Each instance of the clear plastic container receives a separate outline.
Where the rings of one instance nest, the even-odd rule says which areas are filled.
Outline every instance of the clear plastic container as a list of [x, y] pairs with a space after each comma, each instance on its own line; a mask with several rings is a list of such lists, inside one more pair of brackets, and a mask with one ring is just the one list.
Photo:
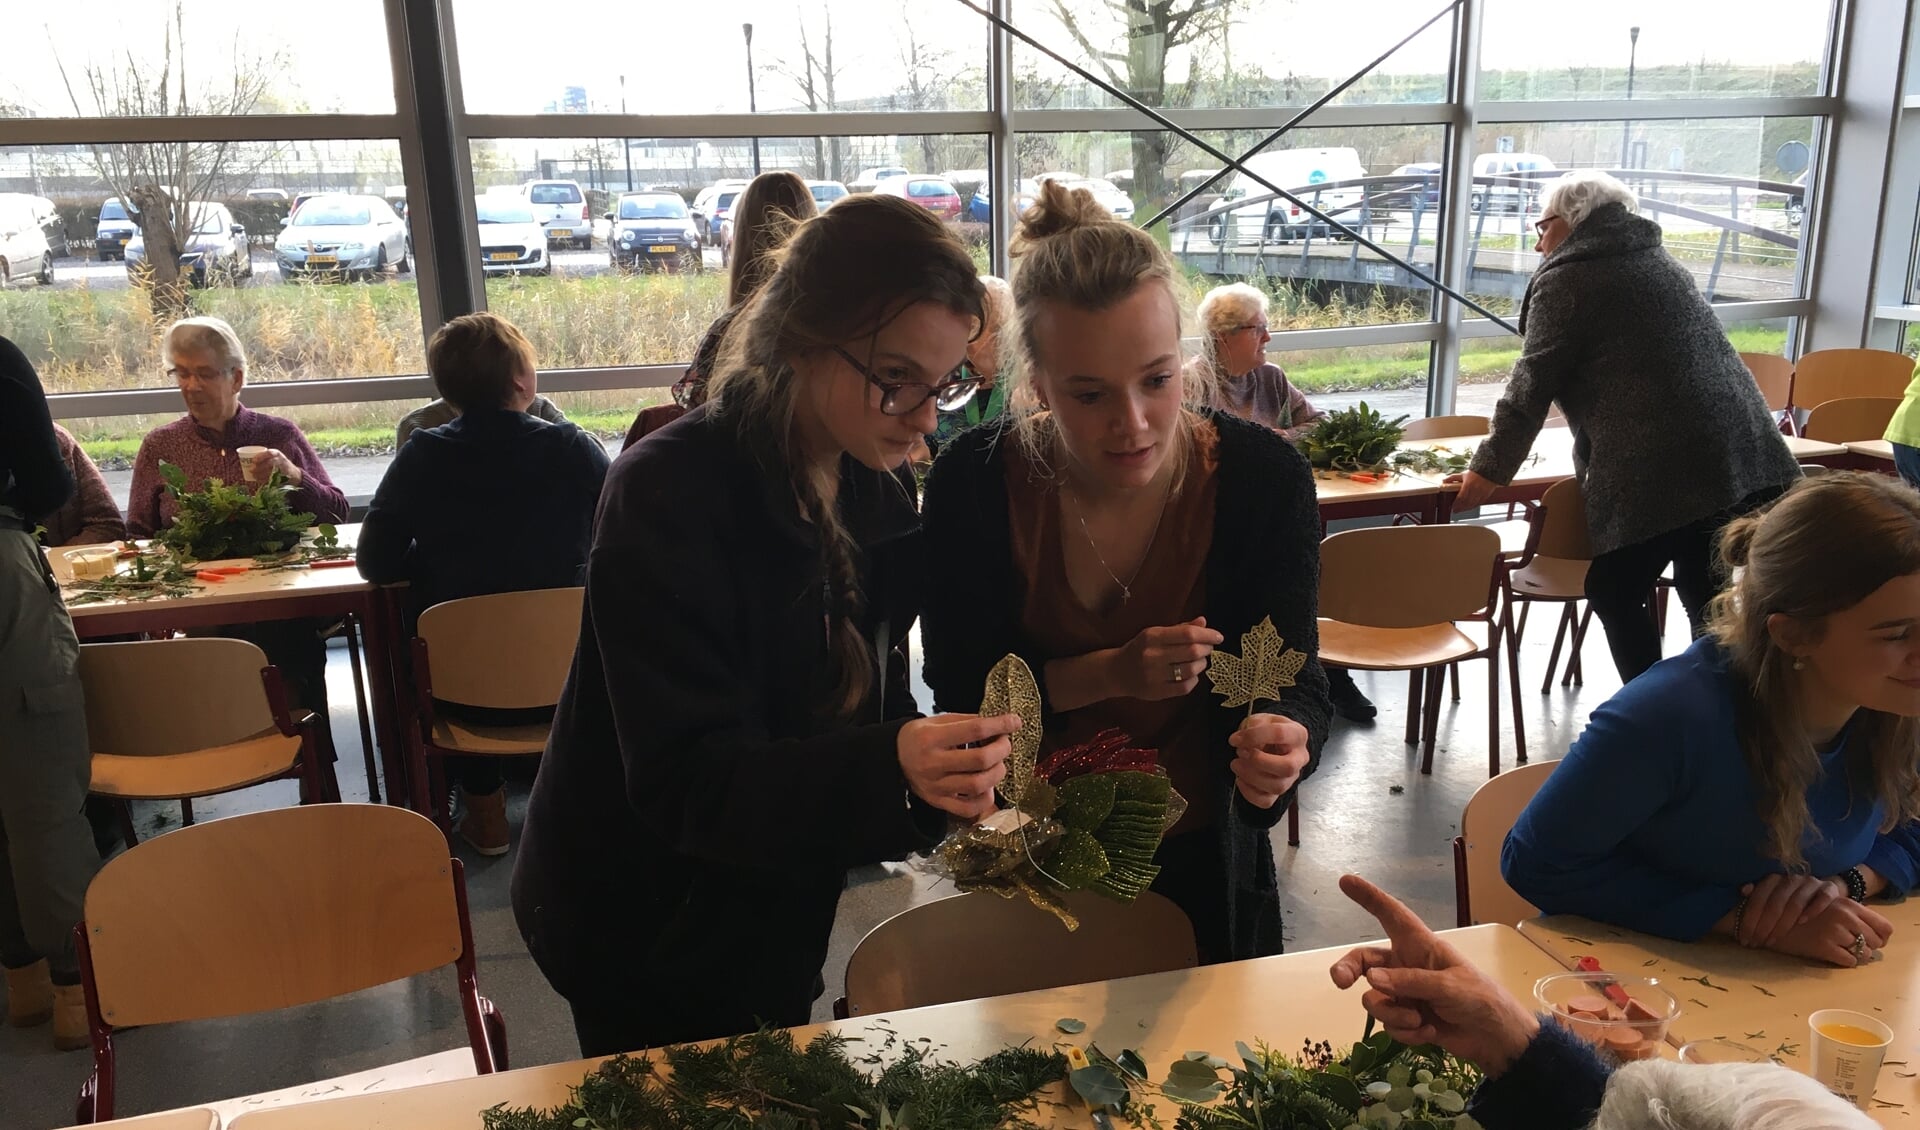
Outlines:
[[1617, 975], [1603, 972], [1574, 972], [1547, 976], [1535, 985], [1535, 996], [1540, 1008], [1598, 1049], [1624, 1061], [1655, 1057], [1672, 1021], [1682, 1013], [1679, 1002], [1657, 979]]

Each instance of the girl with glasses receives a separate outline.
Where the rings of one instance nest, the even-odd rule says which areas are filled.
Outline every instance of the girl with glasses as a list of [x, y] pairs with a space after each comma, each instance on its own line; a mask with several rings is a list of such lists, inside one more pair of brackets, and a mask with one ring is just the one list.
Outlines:
[[[1207, 408], [1207, 382], [1183, 371], [1172, 261], [1146, 232], [1114, 220], [1088, 193], [1048, 182], [1014, 240], [1011, 416], [963, 434], [940, 454], [927, 481], [924, 505], [931, 579], [924, 622], [925, 675], [941, 709], [977, 709], [987, 671], [1006, 653], [1020, 653], [1039, 680], [1048, 723], [1043, 748], [1077, 744], [1112, 726], [1153, 750], [1191, 807], [1161, 845], [1154, 889], [1177, 902], [1192, 920], [1203, 961], [1242, 959], [1280, 951], [1281, 925], [1270, 833], [1327, 735], [1327, 681], [1317, 661], [1318, 510], [1307, 462], [1279, 434]], [[1215, 646], [1240, 647], [1240, 636], [1267, 617], [1306, 661], [1293, 686], [1248, 706], [1225, 708], [1204, 677]]]
[[931, 848], [952, 818], [971, 820], [991, 812], [1017, 717], [918, 716], [910, 693], [903, 646], [928, 583], [906, 456], [945, 405], [966, 397], [971, 386], [954, 375], [981, 320], [981, 288], [964, 247], [937, 219], [908, 200], [862, 194], [799, 226], [771, 275], [741, 311], [718, 361], [709, 402], [621, 454], [605, 485], [589, 561], [580, 645], [530, 803], [512, 889], [516, 920], [540, 969], [571, 1006], [583, 1054], [595, 1055], [806, 1023], [818, 993], [836, 906], [849, 869]]

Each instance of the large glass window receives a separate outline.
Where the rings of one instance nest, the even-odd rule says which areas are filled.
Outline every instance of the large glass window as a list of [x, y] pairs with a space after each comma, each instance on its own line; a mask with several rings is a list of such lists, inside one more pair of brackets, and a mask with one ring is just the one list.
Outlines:
[[453, 6], [466, 105], [473, 112], [499, 114], [633, 113], [666, 114], [835, 111], [977, 110], [986, 107], [987, 22], [955, 3], [876, 5], [867, 0], [739, 0], [713, 12], [698, 4], [646, 3], [616, 15], [582, 6], [541, 13], [491, 0], [455, 0]]
[[[397, 144], [390, 140], [172, 145], [51, 146], [0, 149], [0, 191], [21, 194], [0, 199], [0, 267], [14, 284], [0, 289], [0, 333], [22, 346], [52, 393], [167, 387], [157, 346], [167, 321], [187, 313], [220, 316], [233, 324], [250, 353], [249, 383], [409, 374], [423, 371], [422, 325], [408, 229], [397, 213], [405, 204]], [[175, 240], [185, 297], [175, 303], [152, 284], [148, 226], [125, 203], [160, 190], [187, 198], [177, 217], [158, 220]], [[24, 201], [21, 224], [6, 222], [12, 200]]]
[[295, 4], [262, 4], [244, 0], [101, 0], [83, 5], [22, 2], [0, 5], [0, 39], [7, 61], [0, 68], [0, 117], [125, 117], [324, 113], [391, 114], [396, 109], [383, 0], [331, 0], [324, 8]]
[[1532, 0], [1483, 0], [1479, 94], [1481, 101], [1776, 97], [1817, 95], [1825, 91], [1823, 70], [1833, 13], [1832, 0], [1626, 0], [1594, 5], [1551, 5]]
[[[1456, 411], [1463, 414], [1491, 415], [1506, 386], [1521, 355], [1521, 339], [1508, 335], [1472, 338], [1462, 342], [1459, 383], [1456, 394]], [[1723, 329], [1737, 352], [1783, 355], [1792, 351], [1797, 318], [1774, 318], [1759, 320], [1742, 320], [1726, 323]]]
[[[986, 138], [958, 135], [781, 138], [503, 139], [476, 140], [470, 145], [481, 219], [472, 244], [487, 277], [487, 307], [519, 324], [537, 348], [543, 369], [686, 363], [725, 304], [733, 238], [731, 208], [752, 176], [756, 154], [762, 170], [791, 169], [807, 181], [817, 201], [828, 205], [850, 192], [879, 191], [907, 196], [950, 222], [969, 245], [983, 271], [988, 270], [987, 226], [969, 219], [966, 209], [984, 177]], [[944, 174], [907, 174], [913, 168], [951, 170]]]
[[1327, 411], [1349, 408], [1363, 401], [1389, 417], [1405, 414], [1416, 418], [1425, 417], [1431, 362], [1431, 345], [1426, 342], [1332, 349], [1269, 351], [1268, 360], [1279, 365], [1316, 408]]
[[[1156, 108], [1302, 106], [1325, 94], [1446, 5], [1438, 0], [1386, 0], [1345, 10], [1313, 9], [1290, 0], [1247, 0], [1241, 3], [1199, 0], [1144, 4], [1137, 0], [1018, 0], [1014, 21], [1037, 41]], [[1452, 21], [1443, 17], [1336, 100], [1338, 104], [1437, 102], [1446, 98]], [[1113, 108], [1124, 104], [1024, 43], [1014, 45], [1014, 105], [1024, 109]]]

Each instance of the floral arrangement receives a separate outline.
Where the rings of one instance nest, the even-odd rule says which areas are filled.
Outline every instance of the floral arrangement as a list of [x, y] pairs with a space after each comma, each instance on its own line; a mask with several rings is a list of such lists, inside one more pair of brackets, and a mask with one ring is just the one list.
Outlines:
[[1079, 926], [1062, 896], [1083, 889], [1126, 903], [1148, 888], [1159, 871], [1151, 861], [1165, 833], [1186, 811], [1186, 804], [1157, 763], [1157, 751], [1134, 748], [1121, 731], [1105, 730], [1088, 743], [1054, 750], [1043, 761], [1037, 757], [1043, 730], [1038, 686], [1025, 662], [1009, 654], [991, 672], [980, 712], [984, 714], [1017, 713], [1023, 728], [1010, 739], [1014, 748], [999, 792], [1009, 805], [979, 824], [953, 833], [934, 850], [929, 865], [964, 891], [988, 891], [1008, 898], [1023, 897], [1056, 915], [1071, 930]]
[[314, 520], [314, 514], [293, 511], [288, 501], [289, 483], [275, 470], [257, 490], [211, 478], [200, 491], [189, 490], [187, 476], [178, 466], [162, 461], [158, 467], [166, 489], [179, 505], [175, 520], [153, 539], [182, 561], [202, 561], [280, 553], [291, 549]]

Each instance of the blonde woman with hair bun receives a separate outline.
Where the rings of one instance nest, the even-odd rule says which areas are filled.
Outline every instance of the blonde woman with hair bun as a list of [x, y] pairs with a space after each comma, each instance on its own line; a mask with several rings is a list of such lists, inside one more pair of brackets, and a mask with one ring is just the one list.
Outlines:
[[[1155, 749], [1190, 809], [1162, 844], [1154, 888], [1177, 902], [1193, 922], [1203, 961], [1233, 960], [1280, 952], [1282, 929], [1270, 834], [1325, 740], [1329, 708], [1326, 678], [1317, 661], [1318, 512], [1309, 468], [1288, 442], [1268, 429], [1210, 409], [1207, 376], [1184, 371], [1172, 261], [1145, 231], [1116, 221], [1087, 192], [1048, 182], [1013, 237], [1012, 315], [1003, 347], [1012, 386], [1007, 417], [959, 436], [943, 449], [927, 480], [923, 507], [930, 581], [923, 621], [926, 677], [940, 709], [977, 710], [988, 669], [1008, 652], [1022, 655], [1039, 679], [1046, 707], [1045, 749], [1077, 744], [1108, 728], [1120, 728], [1139, 746]], [[1294, 686], [1252, 707], [1225, 708], [1206, 678], [1209, 656], [1267, 618], [1307, 661]]]

